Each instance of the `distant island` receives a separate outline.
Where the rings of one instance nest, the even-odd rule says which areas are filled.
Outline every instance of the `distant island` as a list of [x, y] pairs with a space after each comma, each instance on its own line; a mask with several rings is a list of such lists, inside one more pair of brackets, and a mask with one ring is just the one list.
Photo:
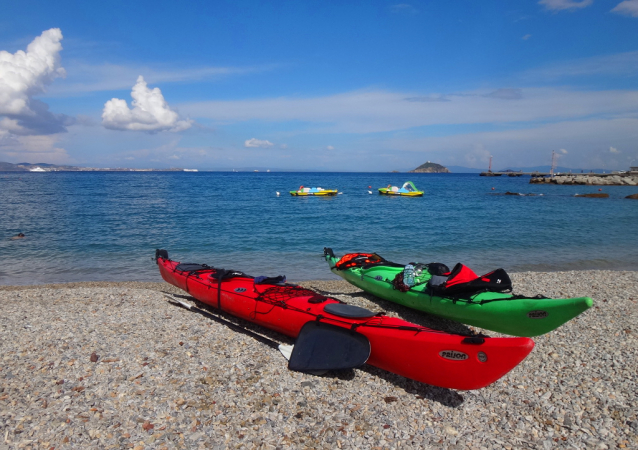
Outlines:
[[415, 169], [408, 172], [410, 173], [450, 173], [450, 171], [445, 167], [439, 164], [428, 161]]
[[0, 172], [47, 172], [70, 171], [128, 171], [137, 171], [141, 172], [160, 171], [178, 171], [197, 172], [197, 169], [184, 169], [180, 168], [160, 169], [141, 169], [119, 168], [103, 168], [81, 167], [43, 163], [34, 164], [28, 163], [20, 163], [16, 164], [5, 162], [0, 162]]

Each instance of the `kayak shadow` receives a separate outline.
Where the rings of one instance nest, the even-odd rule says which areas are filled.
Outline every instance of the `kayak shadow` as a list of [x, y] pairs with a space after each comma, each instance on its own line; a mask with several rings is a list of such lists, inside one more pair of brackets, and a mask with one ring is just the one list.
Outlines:
[[[418, 399], [436, 402], [448, 407], [455, 408], [460, 407], [464, 401], [464, 397], [459, 393], [452, 389], [430, 385], [406, 378], [402, 376], [384, 370], [368, 364], [364, 365], [355, 369], [336, 371], [329, 371], [324, 374], [314, 376], [327, 379], [337, 379], [343, 381], [351, 381], [357, 377], [356, 371], [362, 371], [376, 378], [380, 378], [402, 390]], [[396, 397], [385, 397], [385, 402], [390, 403], [397, 400]]]
[[[337, 379], [343, 381], [350, 381], [357, 377], [356, 370], [360, 370], [373, 376], [383, 379], [419, 399], [426, 399], [440, 403], [445, 406], [456, 408], [462, 404], [464, 400], [462, 396], [455, 391], [450, 389], [430, 385], [403, 377], [368, 364], [364, 365], [356, 369], [340, 370], [331, 370], [321, 374], [310, 374], [320, 378], [331, 379]], [[277, 332], [218, 310], [201, 302], [189, 295], [183, 295], [165, 292], [172, 296], [181, 298], [190, 302], [220, 319], [216, 321], [239, 333], [243, 334], [274, 348], [268, 341], [282, 342], [289, 345], [294, 344], [295, 340]], [[392, 401], [393, 397], [387, 397], [386, 402]], [[332, 296], [335, 294], [322, 293]], [[383, 300], [377, 299], [382, 302], [389, 303]], [[424, 323], [424, 326], [433, 327]]]
[[[433, 401], [448, 407], [455, 408], [460, 407], [464, 401], [464, 397], [458, 392], [452, 389], [430, 385], [406, 378], [401, 376], [367, 364], [357, 369], [382, 379], [405, 391], [407, 393], [414, 396], [418, 399]], [[386, 398], [386, 402], [392, 401], [392, 397]]]

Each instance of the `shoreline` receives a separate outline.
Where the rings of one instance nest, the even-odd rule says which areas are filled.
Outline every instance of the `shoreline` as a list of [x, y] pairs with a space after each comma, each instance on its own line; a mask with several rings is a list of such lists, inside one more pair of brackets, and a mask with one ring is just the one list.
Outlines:
[[[163, 290], [163, 288], [173, 289], [177, 292], [184, 292], [179, 289], [163, 281], [77, 281], [54, 283], [28, 284], [22, 285], [0, 284], [0, 292], [5, 291], [12, 291], [30, 289], [63, 289], [117, 287], [137, 289]], [[536, 271], [508, 272], [509, 276], [532, 275], [543, 275], [585, 273], [593, 272], [594, 273], [602, 272], [619, 273], [634, 273], [638, 274], [638, 270], [624, 269], [587, 269], [579, 270]], [[361, 290], [351, 285], [341, 278], [335, 275], [334, 279], [288, 280], [288, 282], [308, 287], [325, 284], [329, 286], [335, 283], [339, 284], [342, 283], [360, 292]]]
[[[634, 448], [638, 446], [638, 373], [638, 271], [602, 271], [587, 271], [511, 273], [516, 293], [569, 297], [588, 295], [594, 299], [594, 307], [551, 333], [534, 338], [537, 346], [521, 364], [494, 384], [475, 391], [458, 391], [421, 384], [368, 365], [352, 371], [315, 376], [289, 371], [279, 352], [225, 326], [168, 303], [162, 292], [186, 293], [163, 282], [91, 282], [0, 287], [0, 329], [4, 334], [0, 347], [0, 449], [21, 447], [170, 449], [182, 447], [229, 448], [405, 448], [486, 449], [553, 448]], [[414, 311], [371, 296], [337, 278], [330, 280], [303, 281], [299, 284], [340, 300], [448, 332], [467, 332], [467, 326]], [[291, 343], [289, 338], [237, 320], [242, 325], [282, 343]]]

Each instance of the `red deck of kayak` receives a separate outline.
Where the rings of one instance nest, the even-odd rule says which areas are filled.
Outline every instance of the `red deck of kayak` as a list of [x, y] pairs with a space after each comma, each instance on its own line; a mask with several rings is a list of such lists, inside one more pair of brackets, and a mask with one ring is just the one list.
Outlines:
[[442, 387], [465, 390], [482, 388], [494, 382], [510, 371], [530, 353], [535, 344], [530, 338], [485, 338], [482, 344], [463, 343], [465, 336], [449, 334], [410, 323], [400, 319], [384, 316], [360, 319], [344, 318], [323, 311], [326, 304], [340, 302], [329, 298], [319, 304], [307, 301], [317, 294], [307, 290], [299, 290], [301, 295], [278, 302], [264, 301], [258, 298], [260, 294], [274, 285], [255, 285], [253, 278], [247, 276], [235, 277], [222, 281], [221, 294], [218, 299], [218, 281], [210, 276], [216, 269], [201, 271], [192, 274], [174, 270], [179, 263], [159, 257], [157, 261], [163, 280], [184, 290], [201, 302], [224, 311], [230, 314], [295, 338], [305, 323], [316, 320], [347, 328], [354, 328], [369, 339], [371, 346], [371, 354], [367, 363], [402, 376], [425, 383]]

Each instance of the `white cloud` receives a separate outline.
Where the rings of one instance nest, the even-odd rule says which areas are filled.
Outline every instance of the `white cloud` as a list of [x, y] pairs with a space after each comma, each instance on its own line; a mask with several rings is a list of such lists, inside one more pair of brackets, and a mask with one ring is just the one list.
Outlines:
[[65, 70], [60, 64], [61, 41], [63, 37], [60, 29], [53, 28], [45, 31], [28, 45], [26, 53], [21, 50], [13, 54], [6, 51], [0, 51], [0, 117], [2, 121], [1, 128], [19, 135], [42, 135], [66, 131], [66, 126], [73, 124], [73, 119], [63, 114], [54, 114], [48, 111], [48, 105], [32, 97], [44, 93], [46, 89], [56, 78], [65, 76]]
[[[110, 155], [110, 164], [123, 164], [129, 167], [179, 167], [200, 166], [203, 164], [210, 164], [213, 154], [214, 149], [211, 147], [182, 147], [180, 144], [182, 137], [178, 135], [171, 135], [171, 136], [153, 140], [144, 140], [143, 143], [151, 145], [147, 147], [123, 151]], [[138, 141], [133, 142], [129, 141], [133, 148]], [[228, 156], [227, 150], [225, 155]]]
[[531, 34], [527, 34], [523, 36], [522, 39], [525, 40], [529, 40], [532, 36]]
[[393, 138], [375, 141], [375, 145], [380, 148], [389, 148], [423, 155], [421, 159], [440, 160], [443, 165], [468, 165], [466, 157], [480, 150], [477, 162], [482, 161], [486, 164], [469, 165], [477, 168], [485, 167], [490, 154], [494, 156], [492, 168], [504, 168], [508, 166], [533, 166], [541, 164], [551, 165], [552, 150], [565, 146], [571, 149], [568, 154], [563, 154], [561, 164], [577, 168], [600, 168], [605, 161], [609, 165], [609, 153], [601, 152], [601, 148], [609, 147], [609, 141], [614, 141], [624, 148], [638, 149], [638, 118], [626, 118], [600, 119], [543, 124], [535, 127], [497, 131], [416, 138]]
[[38, 163], [43, 162], [59, 164], [72, 164], [73, 162], [64, 148], [60, 147], [57, 141], [60, 135], [54, 135], [22, 136], [13, 134], [7, 131], [3, 131], [0, 126], [0, 160], [19, 162]]
[[267, 140], [260, 140], [255, 138], [251, 138], [251, 139], [245, 141], [244, 146], [247, 148], [268, 148], [273, 146], [274, 144]]
[[625, 0], [620, 3], [610, 11], [617, 13], [634, 17], [638, 17], [638, 0]]
[[500, 88], [493, 92], [483, 95], [486, 97], [498, 98], [508, 100], [517, 100], [522, 98], [522, 89], [514, 88]]
[[593, 0], [583, 0], [579, 1], [573, 0], [542, 0], [537, 3], [545, 6], [549, 10], [555, 11], [566, 10], [574, 10], [582, 8], [589, 6], [593, 3]]
[[403, 3], [401, 4], [390, 5], [390, 10], [395, 13], [399, 13], [416, 14], [418, 13], [418, 11], [415, 7], [410, 4]]
[[224, 77], [238, 76], [255, 73], [261, 73], [273, 70], [278, 66], [273, 64], [250, 67], [185, 67], [179, 66], [176, 70], [176, 64], [165, 65], [143, 66], [135, 64], [121, 65], [109, 63], [91, 64], [75, 61], [70, 61], [66, 64], [68, 74], [65, 84], [52, 87], [49, 91], [51, 96], [69, 96], [82, 94], [88, 92], [129, 89], [131, 80], [143, 72], [146, 81], [152, 85], [180, 82], [194, 82], [208, 80], [215, 80]]
[[133, 109], [129, 109], [125, 100], [114, 98], [106, 102], [102, 116], [102, 124], [107, 128], [115, 130], [149, 131], [149, 132], [164, 131], [176, 132], [186, 130], [192, 126], [193, 121], [189, 119], [181, 120], [177, 112], [173, 111], [165, 100], [159, 88], [149, 89], [143, 77], [139, 76], [136, 83], [131, 92]]
[[610, 145], [609, 152], [615, 154], [617, 154], [621, 152], [618, 149], [611, 146]]
[[329, 145], [325, 148], [328, 150], [334, 150], [334, 146], [330, 145]]
[[569, 152], [565, 149], [559, 149], [558, 152], [559, 153], [563, 155], [569, 154], [567, 153]]

